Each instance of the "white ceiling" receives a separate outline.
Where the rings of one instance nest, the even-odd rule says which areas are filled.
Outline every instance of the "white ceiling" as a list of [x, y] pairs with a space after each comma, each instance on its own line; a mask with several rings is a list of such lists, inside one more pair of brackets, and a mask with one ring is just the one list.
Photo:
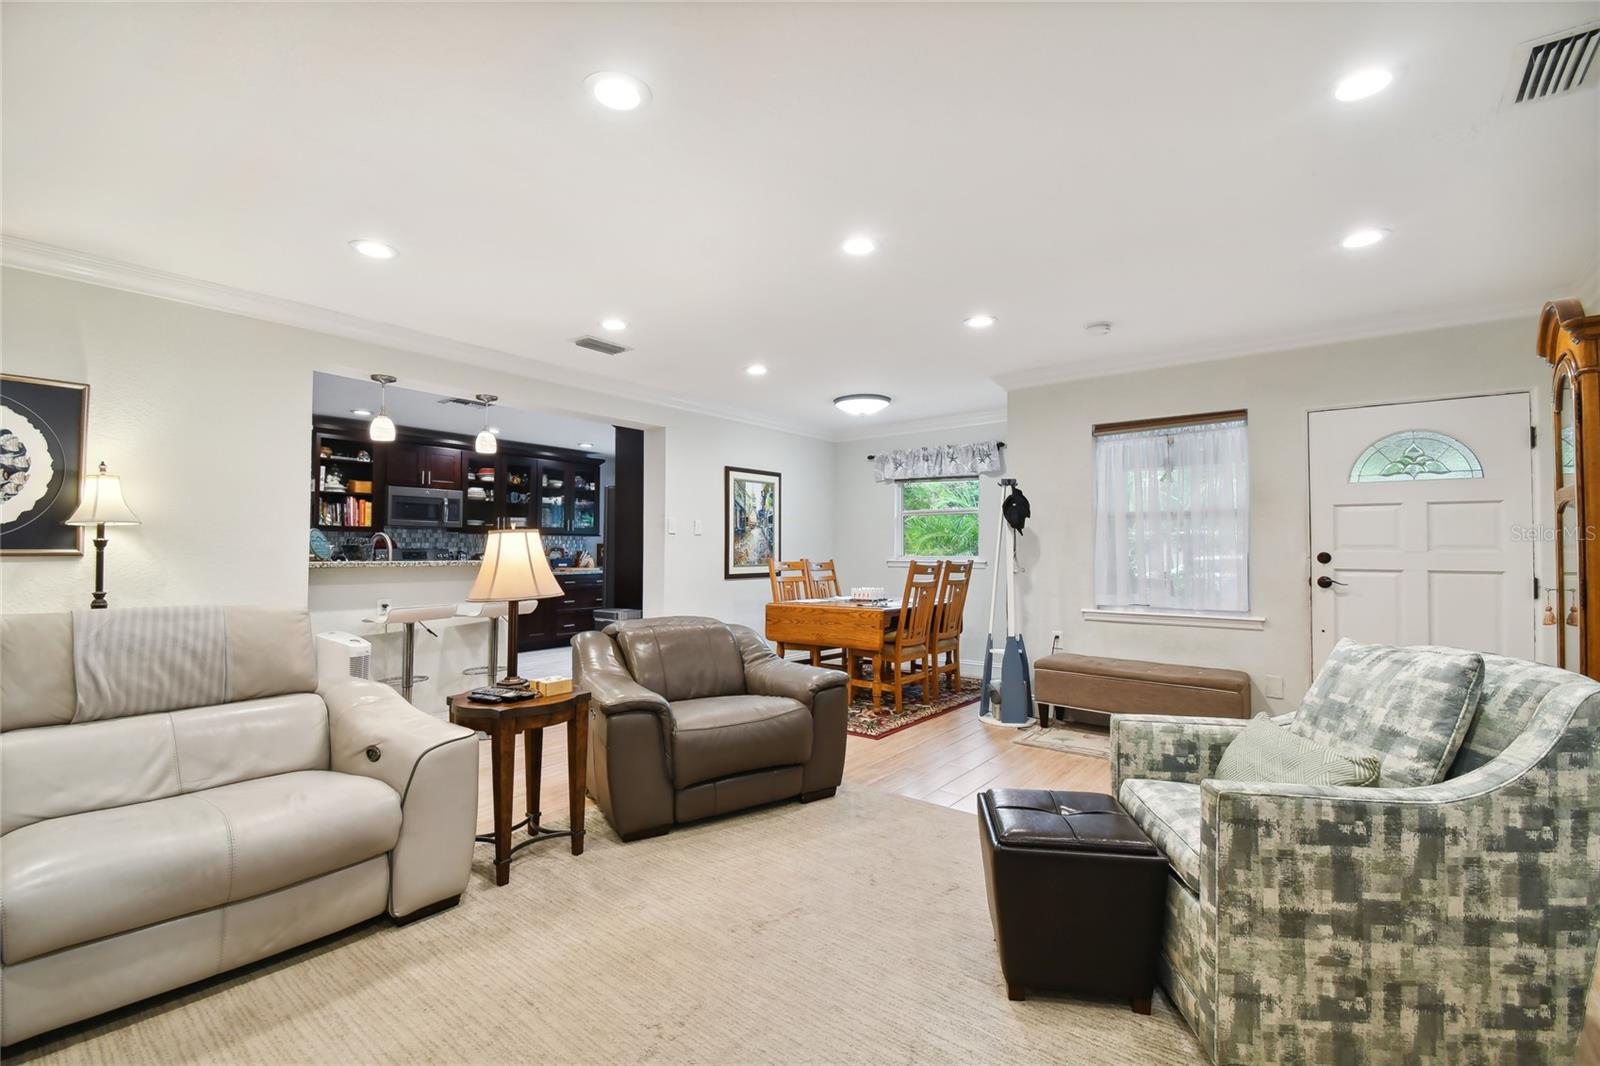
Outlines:
[[[830, 437], [864, 428], [828, 404], [839, 392], [886, 391], [897, 402], [869, 426], [1001, 407], [1001, 385], [1381, 331], [1534, 312], [1542, 299], [1567, 294], [1600, 264], [1600, 92], [1501, 109], [1516, 43], [1595, 17], [1592, 4], [660, 5], [5, 4], [3, 10], [4, 231], [10, 235], [279, 297], [494, 349], [536, 371], [552, 366]], [[602, 111], [583, 91], [594, 70], [632, 71], [653, 87], [654, 103], [632, 115]], [[1364, 103], [1337, 104], [1330, 91], [1341, 74], [1368, 64], [1394, 68], [1394, 86]], [[609, 314], [627, 318], [629, 353], [612, 360], [570, 346]], [[1350, 254], [1337, 241], [1358, 224], [1392, 228], [1384, 245]], [[400, 248], [398, 260], [370, 262], [346, 248], [353, 237], [378, 237]], [[866, 260], [841, 256], [838, 242], [855, 231], [877, 235], [881, 250]], [[961, 325], [977, 309], [1000, 316], [985, 333]], [[1110, 338], [1087, 337], [1083, 323], [1113, 320]], [[742, 373], [755, 360], [772, 368], [762, 380]]]
[[[615, 428], [610, 425], [548, 413], [495, 405], [490, 408], [488, 422], [503, 440], [576, 449], [586, 442], [592, 446], [585, 451], [608, 458], [614, 456]], [[485, 424], [483, 408], [439, 403], [445, 396], [394, 386], [387, 388], [386, 411], [398, 425], [475, 437]], [[369, 380], [359, 380], [328, 373], [313, 374], [313, 413], [355, 419], [354, 409], [377, 411], [379, 402], [379, 387]]]

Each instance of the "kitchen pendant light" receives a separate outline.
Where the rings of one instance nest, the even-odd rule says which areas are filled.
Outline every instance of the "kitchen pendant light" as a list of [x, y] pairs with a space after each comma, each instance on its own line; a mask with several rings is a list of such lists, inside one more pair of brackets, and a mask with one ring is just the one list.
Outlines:
[[380, 404], [379, 413], [372, 419], [369, 429], [369, 438], [375, 442], [393, 442], [396, 438], [396, 428], [394, 422], [386, 413], [386, 386], [399, 380], [390, 374], [372, 374], [371, 379], [380, 384]]
[[476, 398], [482, 405], [484, 413], [484, 426], [476, 438], [474, 448], [475, 453], [482, 454], [493, 454], [497, 452], [497, 438], [489, 427], [489, 407], [498, 397], [491, 394], [476, 394]]

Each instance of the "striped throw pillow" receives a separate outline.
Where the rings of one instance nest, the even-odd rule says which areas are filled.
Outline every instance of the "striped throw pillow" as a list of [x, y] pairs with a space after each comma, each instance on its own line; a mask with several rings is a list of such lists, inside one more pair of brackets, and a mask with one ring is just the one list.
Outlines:
[[1215, 773], [1214, 778], [1247, 782], [1299, 784], [1329, 786], [1371, 786], [1378, 782], [1381, 761], [1376, 754], [1344, 754], [1299, 736], [1274, 723], [1267, 713], [1256, 716], [1227, 747]]

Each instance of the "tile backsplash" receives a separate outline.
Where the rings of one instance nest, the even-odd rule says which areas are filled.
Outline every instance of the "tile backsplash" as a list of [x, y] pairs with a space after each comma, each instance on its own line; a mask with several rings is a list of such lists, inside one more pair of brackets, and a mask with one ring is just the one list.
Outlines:
[[[392, 538], [397, 554], [403, 549], [422, 549], [437, 557], [458, 553], [465, 558], [480, 556], [484, 550], [486, 534], [480, 533], [409, 527], [396, 527], [383, 530]], [[546, 533], [541, 536], [547, 552], [558, 549], [562, 554], [560, 562], [571, 563], [582, 549], [597, 555], [598, 537]], [[355, 555], [349, 548], [356, 548], [361, 558], [370, 557], [371, 535], [329, 534], [329, 540], [336, 549], [344, 549], [347, 555]]]

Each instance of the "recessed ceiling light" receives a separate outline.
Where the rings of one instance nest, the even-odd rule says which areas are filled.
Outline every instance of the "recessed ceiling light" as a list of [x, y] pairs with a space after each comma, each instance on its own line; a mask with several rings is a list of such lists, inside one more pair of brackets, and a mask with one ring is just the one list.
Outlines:
[[1384, 240], [1389, 234], [1389, 230], [1378, 228], [1363, 228], [1352, 231], [1344, 237], [1340, 244], [1346, 249], [1360, 249], [1374, 245]]
[[501, 431], [500, 427], [492, 425], [488, 427], [488, 432], [496, 436], [500, 435]]
[[604, 319], [600, 323], [602, 329], [613, 332], [624, 331], [627, 327], [626, 321], [613, 317]]
[[591, 442], [580, 442], [578, 446], [580, 449], [589, 450], [594, 448], [596, 446]]
[[617, 72], [598, 72], [589, 76], [584, 83], [596, 100], [608, 109], [619, 111], [633, 111], [651, 100], [651, 91], [645, 83], [630, 75]]
[[350, 413], [358, 417], [370, 418], [373, 412], [368, 409], [358, 408], [356, 409], [351, 409]]
[[768, 368], [761, 364], [752, 364], [746, 368], [746, 373], [751, 376], [765, 376], [768, 372]]
[[1336, 99], [1345, 102], [1357, 101], [1374, 95], [1382, 91], [1392, 83], [1393, 76], [1390, 71], [1379, 68], [1368, 68], [1351, 73], [1337, 83], [1334, 92]]
[[350, 246], [360, 254], [370, 258], [387, 260], [395, 258], [398, 253], [392, 246], [382, 242], [370, 239], [357, 239], [349, 242]]
[[863, 235], [850, 236], [841, 246], [845, 254], [858, 257], [872, 254], [877, 248], [876, 242], [873, 238]]
[[969, 327], [975, 329], [986, 329], [994, 325], [997, 320], [995, 316], [984, 313], [980, 313], [969, 317], [964, 320], [964, 324]]
[[881, 394], [848, 394], [834, 399], [833, 403], [840, 410], [855, 416], [871, 415], [880, 412], [891, 403], [891, 398]]
[[1085, 331], [1093, 336], [1104, 336], [1109, 334], [1112, 329], [1112, 323], [1105, 321], [1087, 323], [1084, 327]]

